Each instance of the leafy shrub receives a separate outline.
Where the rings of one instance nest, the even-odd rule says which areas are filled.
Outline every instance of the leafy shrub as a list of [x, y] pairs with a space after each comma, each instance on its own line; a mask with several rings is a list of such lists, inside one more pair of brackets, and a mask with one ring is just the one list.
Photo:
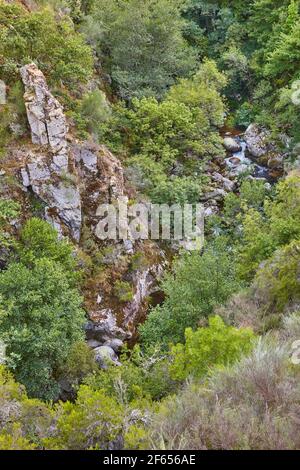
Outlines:
[[201, 320], [206, 319], [213, 311], [216, 305], [223, 303], [236, 290], [240, 287], [235, 279], [233, 262], [231, 254], [221, 238], [206, 248], [203, 256], [198, 252], [184, 255], [178, 259], [174, 267], [174, 274], [168, 274], [162, 285], [166, 298], [164, 304], [153, 309], [148, 316], [146, 321], [140, 328], [141, 340], [145, 347], [160, 342], [166, 349], [169, 343], [183, 342], [185, 329], [190, 327], [195, 328]]
[[228, 365], [236, 361], [242, 355], [250, 352], [253, 345], [254, 333], [248, 328], [244, 328], [238, 329], [230, 326], [226, 326], [220, 317], [216, 316], [209, 319], [209, 326], [206, 328], [200, 328], [193, 332], [192, 329], [187, 329], [185, 333], [185, 344], [178, 344], [172, 347], [171, 354], [173, 361], [170, 368], [172, 378], [179, 380], [184, 380], [190, 375], [199, 378], [203, 376], [213, 367], [217, 367], [223, 365]]
[[299, 302], [300, 298], [299, 270], [300, 258], [300, 242], [295, 241], [281, 249], [276, 251], [272, 258], [265, 263], [258, 271], [254, 281], [254, 288], [258, 297], [262, 298], [270, 311], [281, 312], [286, 308], [295, 305]]
[[122, 434], [124, 415], [124, 408], [120, 405], [112, 398], [106, 396], [103, 390], [94, 391], [87, 386], [82, 385], [79, 390], [75, 403], [66, 402], [57, 404], [57, 410], [58, 418], [53, 436], [45, 439], [44, 444], [47, 449], [57, 450], [62, 449], [66, 450], [109, 449], [110, 444], [118, 439]]
[[133, 289], [129, 282], [123, 281], [119, 280], [115, 282], [114, 291], [114, 292], [116, 296], [119, 300], [121, 302], [128, 302], [132, 300], [133, 298]]
[[158, 348], [153, 348], [145, 354], [137, 344], [132, 351], [128, 351], [124, 350], [121, 356], [122, 367], [111, 366], [107, 371], [99, 370], [96, 374], [88, 376], [84, 382], [96, 390], [101, 388], [105, 390], [107, 395], [115, 397], [121, 403], [132, 403], [139, 402], [139, 408], [148, 407], [152, 400], [158, 400], [172, 391], [176, 389], [176, 382], [171, 379], [169, 369], [169, 359], [167, 355], [161, 354]]
[[100, 90], [96, 89], [83, 97], [80, 108], [81, 113], [80, 114], [84, 119], [86, 123], [88, 130], [96, 135], [99, 127], [100, 123], [108, 120], [111, 114], [111, 109], [107, 101], [105, 94]]
[[1, 409], [0, 418], [0, 445], [3, 450], [22, 450], [26, 450], [41, 446], [41, 439], [46, 436], [52, 421], [53, 417], [51, 409], [41, 401], [34, 399], [29, 399], [26, 394], [25, 387], [17, 383], [10, 372], [2, 365], [0, 365], [0, 405]]
[[85, 341], [80, 341], [73, 344], [72, 345], [69, 351], [68, 356], [60, 371], [61, 376], [71, 384], [75, 389], [82, 382], [84, 378], [90, 374], [94, 373], [98, 368], [95, 360], [94, 353]]
[[238, 265], [239, 276], [250, 281], [253, 277], [260, 263], [270, 257], [275, 250], [281, 246], [288, 244], [293, 240], [299, 238], [300, 234], [300, 177], [296, 174], [290, 174], [287, 178], [278, 184], [276, 188], [276, 194], [273, 201], [266, 200], [264, 207], [264, 214], [253, 209], [247, 210], [243, 223], [243, 235], [240, 242]]
[[0, 433], [0, 450], [32, 450], [36, 447], [32, 443], [21, 435], [19, 427], [15, 425], [10, 433], [4, 431]]

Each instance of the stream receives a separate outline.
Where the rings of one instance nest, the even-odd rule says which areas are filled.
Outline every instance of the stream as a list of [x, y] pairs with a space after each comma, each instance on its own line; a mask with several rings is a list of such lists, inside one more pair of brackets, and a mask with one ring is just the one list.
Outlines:
[[237, 152], [231, 154], [225, 161], [230, 172], [230, 175], [235, 177], [245, 172], [249, 172], [254, 178], [270, 180], [269, 169], [266, 167], [259, 165], [253, 160], [249, 157], [246, 156], [247, 152], [247, 145], [241, 136], [231, 135], [230, 136], [241, 145], [241, 150]]

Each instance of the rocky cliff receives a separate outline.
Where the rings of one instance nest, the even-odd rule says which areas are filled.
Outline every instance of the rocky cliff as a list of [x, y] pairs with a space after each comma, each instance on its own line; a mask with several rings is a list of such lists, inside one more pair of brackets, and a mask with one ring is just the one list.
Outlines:
[[[6, 196], [18, 200], [22, 207], [22, 215], [25, 220], [32, 215], [32, 202], [39, 208], [40, 214], [56, 228], [60, 236], [66, 236], [73, 240], [76, 253], [83, 253], [82, 263], [90, 255], [101, 258], [102, 276], [92, 271], [87, 275], [83, 291], [89, 320], [86, 327], [89, 344], [99, 352], [99, 347], [113, 345], [115, 351], [120, 347], [120, 342], [130, 338], [135, 331], [136, 325], [146, 307], [146, 299], [156, 284], [161, 270], [161, 254], [155, 243], [141, 242], [135, 243], [131, 240], [102, 242], [94, 235], [98, 220], [96, 213], [99, 204], [110, 203], [121, 197], [127, 197], [127, 191], [122, 164], [105, 146], [98, 145], [91, 141], [80, 142], [69, 132], [67, 120], [61, 105], [49, 90], [45, 77], [35, 64], [32, 63], [21, 68], [20, 72], [25, 91], [24, 98], [31, 139], [25, 138], [10, 146], [1, 164], [2, 190]], [[125, 278], [132, 291], [132, 299], [122, 303], [115, 298], [114, 283]], [[135, 269], [130, 269], [132, 258], [138, 253], [142, 253], [146, 263]]]

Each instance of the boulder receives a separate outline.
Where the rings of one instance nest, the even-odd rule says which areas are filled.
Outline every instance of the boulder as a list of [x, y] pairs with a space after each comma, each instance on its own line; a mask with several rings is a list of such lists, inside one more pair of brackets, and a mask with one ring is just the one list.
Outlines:
[[92, 339], [87, 341], [87, 345], [92, 349], [95, 349], [101, 346], [101, 343], [98, 341]]
[[244, 139], [247, 145], [247, 149], [251, 156], [257, 159], [265, 155], [269, 150], [269, 142], [268, 144], [269, 133], [266, 129], [262, 128], [255, 124], [251, 124], [247, 129], [244, 135]]
[[223, 141], [223, 144], [225, 148], [228, 152], [235, 153], [239, 152], [241, 149], [242, 148], [239, 142], [234, 139], [235, 138], [229, 137], [225, 137]]
[[116, 353], [111, 347], [107, 346], [101, 346], [94, 349], [95, 360], [98, 365], [103, 369], [107, 369], [110, 365], [115, 365], [120, 366], [121, 364], [118, 359], [118, 357]]
[[204, 217], [207, 218], [214, 216], [212, 215], [217, 215], [219, 213], [219, 209], [217, 205], [210, 205], [212, 206], [207, 206], [204, 210]]
[[231, 192], [235, 189], [236, 183], [227, 178], [224, 177], [219, 173], [216, 172], [212, 174], [212, 179], [222, 187], [225, 191], [230, 192]]
[[114, 350], [117, 353], [121, 350], [124, 345], [124, 342], [121, 340], [117, 338], [113, 338], [105, 343], [104, 346], [107, 346]]
[[213, 199], [217, 201], [223, 200], [226, 195], [226, 191], [225, 193], [224, 189], [216, 189], [216, 190], [209, 192], [205, 193], [202, 197], [201, 195], [201, 201], [203, 202], [208, 201]]

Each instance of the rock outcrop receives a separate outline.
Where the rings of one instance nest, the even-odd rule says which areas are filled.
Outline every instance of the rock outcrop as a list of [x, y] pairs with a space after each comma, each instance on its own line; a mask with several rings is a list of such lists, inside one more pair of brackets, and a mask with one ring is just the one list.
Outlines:
[[153, 287], [156, 285], [158, 280], [161, 276], [163, 272], [163, 265], [155, 265], [143, 271], [138, 271], [135, 275], [134, 283], [135, 287], [135, 293], [132, 300], [127, 304], [123, 311], [124, 317], [123, 324], [125, 328], [131, 327], [135, 322], [137, 323], [139, 319], [138, 316], [140, 314], [142, 305], [145, 300], [152, 292]]
[[77, 187], [73, 180], [72, 175], [66, 173], [63, 179], [51, 169], [51, 158], [49, 162], [48, 155], [37, 152], [24, 150], [24, 167], [20, 170], [21, 174], [23, 185], [28, 190], [30, 190], [43, 201], [45, 208], [45, 217], [58, 231], [62, 235], [70, 234], [75, 241], [79, 241], [80, 237], [81, 223], [82, 219], [81, 214], [81, 201], [79, 192]]
[[102, 345], [116, 339], [123, 341], [130, 339], [131, 335], [130, 333], [119, 327], [118, 328], [116, 317], [111, 309], [103, 309], [96, 312], [91, 312], [90, 316], [92, 320], [88, 322], [85, 327], [87, 339], [95, 341]]
[[49, 90], [43, 73], [32, 63], [21, 68], [21, 76], [25, 87], [24, 100], [31, 132], [32, 143], [36, 146], [32, 149], [23, 149], [23, 167], [20, 171], [24, 187], [30, 190], [45, 203], [45, 218], [55, 226], [60, 234], [70, 234], [74, 240], [79, 241], [82, 221], [81, 212], [81, 199], [75, 175], [70, 171], [69, 150], [67, 139], [68, 127], [62, 106], [53, 96]]
[[21, 68], [20, 71], [25, 88], [24, 100], [29, 124], [31, 129], [32, 143], [38, 145], [47, 146], [52, 150], [55, 155], [67, 155], [67, 143], [66, 136], [68, 129], [66, 119], [62, 108], [60, 104], [49, 91], [44, 75], [37, 67], [34, 62]]

